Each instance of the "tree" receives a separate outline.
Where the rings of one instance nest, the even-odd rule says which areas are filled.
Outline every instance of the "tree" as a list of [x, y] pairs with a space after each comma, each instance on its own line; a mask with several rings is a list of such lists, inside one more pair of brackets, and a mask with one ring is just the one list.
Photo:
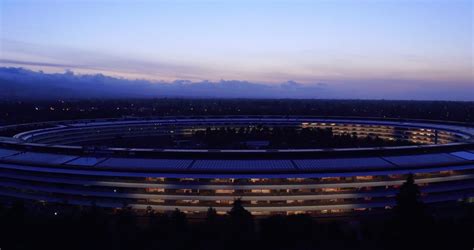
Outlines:
[[390, 245], [395, 249], [411, 244], [419, 242], [431, 242], [430, 239], [434, 233], [433, 231], [434, 227], [432, 218], [427, 212], [421, 199], [419, 187], [415, 182], [413, 175], [409, 174], [405, 183], [400, 188], [400, 190], [396, 197], [396, 205], [394, 209], [394, 220], [391, 227], [392, 241], [393, 241]]
[[188, 220], [187, 222], [186, 214], [182, 212], [177, 208], [172, 212], [171, 217], [171, 219], [177, 229], [183, 229], [187, 228]]
[[212, 223], [216, 220], [217, 214], [216, 209], [215, 209], [211, 207], [209, 207], [207, 211], [206, 220], [208, 223]]
[[243, 247], [248, 247], [249, 242], [253, 240], [255, 236], [253, 215], [243, 207], [241, 199], [235, 199], [233, 205], [231, 209], [228, 213], [230, 217], [230, 229], [231, 237], [234, 241], [240, 243], [233, 246], [237, 249]]
[[406, 181], [400, 188], [399, 192], [396, 197], [396, 201], [397, 203], [395, 209], [396, 215], [400, 217], [399, 219], [403, 218], [408, 219], [412, 219], [421, 218], [424, 214], [424, 205], [422, 201], [421, 201], [419, 188], [417, 184], [415, 184], [413, 174], [409, 174]]
[[251, 213], [248, 211], [243, 207], [241, 199], [240, 198], [235, 200], [234, 199], [233, 205], [231, 209], [228, 213], [234, 221], [234, 219], [239, 220], [243, 219], [250, 218], [252, 217]]

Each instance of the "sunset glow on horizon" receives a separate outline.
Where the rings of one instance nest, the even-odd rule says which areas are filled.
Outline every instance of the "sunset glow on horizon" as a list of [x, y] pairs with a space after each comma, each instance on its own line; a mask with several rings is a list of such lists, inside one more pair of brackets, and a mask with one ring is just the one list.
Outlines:
[[474, 91], [473, 76], [473, 5], [471, 0], [423, 0], [415, 1], [371, 0], [355, 1], [349, 0], [321, 1], [143, 1], [59, 1], [5, 0], [0, 2], [0, 67], [17, 67], [46, 72], [63, 72], [67, 69], [82, 74], [104, 74], [123, 78], [170, 82], [178, 80], [204, 81], [235, 80], [271, 84], [295, 81], [304, 84], [326, 84], [340, 89], [347, 88], [360, 89], [374, 96], [380, 91], [398, 93], [429, 88], [428, 94], [453, 91], [453, 97]]

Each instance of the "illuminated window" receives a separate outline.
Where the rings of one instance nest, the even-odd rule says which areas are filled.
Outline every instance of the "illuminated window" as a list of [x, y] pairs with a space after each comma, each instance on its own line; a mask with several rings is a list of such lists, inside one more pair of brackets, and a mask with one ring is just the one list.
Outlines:
[[155, 203], [163, 203], [166, 201], [162, 199], [149, 199], [150, 202]]
[[373, 180], [373, 176], [356, 176], [356, 180]]
[[166, 192], [165, 191], [165, 189], [163, 188], [149, 188], [148, 187], [147, 192], [160, 193]]
[[219, 189], [214, 191], [216, 192], [214, 193], [219, 194], [230, 194], [234, 193], [234, 190]]
[[252, 189], [251, 192], [254, 193], [269, 193], [272, 191], [268, 189]]

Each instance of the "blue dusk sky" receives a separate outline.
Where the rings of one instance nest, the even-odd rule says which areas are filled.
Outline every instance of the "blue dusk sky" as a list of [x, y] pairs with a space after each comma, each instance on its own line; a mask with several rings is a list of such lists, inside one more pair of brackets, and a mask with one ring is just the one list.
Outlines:
[[213, 0], [138, 1], [86, 0], [0, 0], [0, 67], [18, 67], [48, 73], [55, 73], [70, 70], [77, 74], [101, 74], [128, 79], [139, 79], [169, 84], [177, 80], [189, 80], [193, 82], [230, 80], [272, 85], [293, 83], [322, 86], [329, 89], [327, 98], [365, 98], [474, 100], [473, 65], [474, 52], [473, 45], [473, 0], [467, 0], [279, 0]]

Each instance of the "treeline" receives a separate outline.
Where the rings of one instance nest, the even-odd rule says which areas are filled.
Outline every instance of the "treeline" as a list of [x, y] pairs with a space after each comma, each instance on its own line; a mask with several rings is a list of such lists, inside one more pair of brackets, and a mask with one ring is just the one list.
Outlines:
[[391, 141], [382, 139], [375, 135], [359, 137], [355, 134], [334, 134], [331, 128], [324, 129], [320, 128], [304, 128], [298, 129], [294, 127], [275, 127], [271, 128], [259, 125], [260, 126], [235, 128], [231, 127], [209, 128], [203, 131], [196, 131], [193, 138], [204, 148], [235, 148], [246, 149], [250, 146], [245, 142], [259, 140], [267, 142], [267, 144], [258, 146], [262, 149], [299, 148], [325, 148], [364, 147], [395, 146], [412, 145], [411, 142], [398, 140]]
[[133, 210], [126, 208], [115, 210], [104, 209], [97, 207], [63, 207], [55, 205], [40, 205], [32, 206], [18, 201], [11, 206], [3, 206], [0, 210], [0, 245], [2, 249], [69, 249], [201, 249], [206, 250], [219, 249], [378, 249], [452, 249], [471, 249], [474, 244], [474, 208], [466, 203], [454, 217], [437, 217], [420, 201], [418, 188], [410, 178], [401, 188], [397, 198], [397, 204], [395, 208], [383, 215], [369, 215], [359, 218], [331, 219], [313, 218], [307, 215], [275, 216], [259, 219], [254, 218], [242, 205], [240, 200], [236, 200], [227, 215], [217, 215], [215, 209], [209, 208], [206, 218], [197, 222], [189, 220], [184, 213], [178, 210], [168, 214], [155, 212], [151, 209], [146, 210], [146, 215], [138, 216]]
[[20, 123], [59, 120], [105, 118], [119, 118], [125, 116], [200, 116], [221, 115], [225, 116], [234, 115], [294, 115], [357, 117], [373, 117], [399, 119], [419, 119], [470, 122], [474, 122], [474, 102], [432, 101], [402, 101], [380, 100], [307, 100], [285, 99], [193, 99], [164, 98], [160, 99], [117, 99], [113, 100], [103, 99], [77, 100], [36, 101], [32, 100], [0, 100], [0, 123]]

